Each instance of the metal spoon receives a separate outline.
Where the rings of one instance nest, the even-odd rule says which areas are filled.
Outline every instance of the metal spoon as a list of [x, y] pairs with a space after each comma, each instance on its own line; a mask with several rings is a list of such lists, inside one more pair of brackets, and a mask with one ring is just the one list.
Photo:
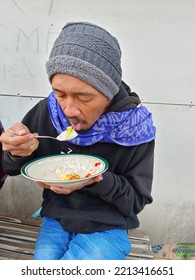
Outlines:
[[[56, 137], [54, 137], [46, 135], [39, 135], [33, 137], [35, 138], [40, 138], [51, 139], [59, 141], [66, 141], [70, 140], [74, 138], [78, 135], [76, 131], [70, 126], [68, 127], [66, 127], [68, 128]], [[13, 134], [9, 136], [18, 136], [13, 130]]]
[[37, 135], [39, 136], [34, 136], [34, 138], [40, 138], [51, 139], [59, 141], [67, 141], [65, 140], [61, 140], [57, 138], [59, 136], [55, 137], [44, 135], [45, 136], [41, 135]]
[[51, 136], [41, 135], [33, 136], [36, 138], [46, 138], [53, 139], [59, 141], [66, 141], [70, 140], [74, 138], [78, 135], [76, 131], [74, 130], [73, 129], [70, 125], [69, 127], [59, 135], [56, 138]]

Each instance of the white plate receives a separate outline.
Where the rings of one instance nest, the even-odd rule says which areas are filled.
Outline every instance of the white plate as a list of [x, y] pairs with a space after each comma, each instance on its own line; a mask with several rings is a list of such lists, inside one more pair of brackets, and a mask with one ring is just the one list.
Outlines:
[[[49, 185], [64, 187], [73, 187], [78, 186], [94, 177], [103, 173], [108, 169], [108, 162], [104, 159], [100, 157], [96, 156], [89, 155], [83, 154], [62, 154], [60, 155], [52, 155], [38, 158], [27, 163], [21, 168], [21, 174], [25, 177], [31, 180], [35, 181], [39, 181]], [[64, 180], [60, 179], [60, 174], [70, 174], [74, 173], [79, 175], [81, 179], [68, 180]], [[92, 174], [87, 178], [84, 177], [88, 174]]]

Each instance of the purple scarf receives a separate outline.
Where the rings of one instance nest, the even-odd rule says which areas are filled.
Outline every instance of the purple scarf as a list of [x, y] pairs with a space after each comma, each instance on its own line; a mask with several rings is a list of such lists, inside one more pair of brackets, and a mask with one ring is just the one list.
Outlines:
[[[80, 134], [75, 138], [67, 142], [69, 142], [77, 145], [86, 146], [92, 145], [98, 142], [111, 143], [118, 144], [124, 146], [132, 146], [148, 142], [155, 139], [156, 128], [153, 126], [152, 115], [144, 106], [137, 107], [137, 108], [120, 112], [109, 112], [102, 115], [85, 134]], [[48, 97], [48, 106], [51, 120], [58, 134], [65, 130], [70, 124], [67, 120], [59, 104], [56, 99], [54, 91], [53, 93], [52, 91]]]

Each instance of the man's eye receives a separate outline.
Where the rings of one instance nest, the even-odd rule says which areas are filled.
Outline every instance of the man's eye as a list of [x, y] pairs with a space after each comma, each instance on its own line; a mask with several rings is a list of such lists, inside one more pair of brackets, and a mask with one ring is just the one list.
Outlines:
[[66, 95], [64, 94], [56, 94], [56, 98], [62, 100], [60, 99], [65, 99], [66, 97]]
[[90, 96], [79, 96], [79, 100], [83, 102], [89, 102], [94, 99]]

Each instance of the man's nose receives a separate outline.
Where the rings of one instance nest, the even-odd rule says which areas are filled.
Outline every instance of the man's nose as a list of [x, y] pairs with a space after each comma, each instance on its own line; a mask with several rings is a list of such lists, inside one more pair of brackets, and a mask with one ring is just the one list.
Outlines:
[[70, 100], [66, 100], [66, 102], [64, 112], [66, 116], [70, 117], [79, 116], [80, 112], [79, 108], [78, 108], [74, 102], [75, 101], [68, 99]]

